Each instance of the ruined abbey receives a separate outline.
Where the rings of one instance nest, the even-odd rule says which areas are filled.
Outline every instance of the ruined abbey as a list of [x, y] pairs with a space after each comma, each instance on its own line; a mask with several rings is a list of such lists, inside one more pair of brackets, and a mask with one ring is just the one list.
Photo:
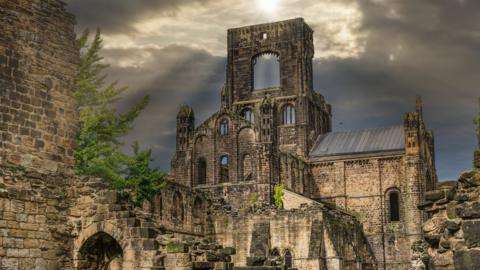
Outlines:
[[[399, 116], [399, 126], [345, 131], [332, 131], [332, 109], [323, 96], [313, 89], [312, 64], [314, 53], [312, 28], [301, 18], [228, 30], [226, 81], [223, 87], [218, 111], [202, 123], [196, 123], [193, 109], [184, 104], [177, 115], [176, 152], [172, 160], [167, 186], [142, 208], [134, 207], [127, 192], [111, 189], [100, 179], [74, 175], [73, 155], [78, 119], [72, 95], [79, 56], [74, 30], [74, 18], [64, 11], [64, 3], [59, 0], [8, 0], [0, 2], [0, 270], [133, 269], [224, 269], [250, 270], [273, 269], [410, 269], [415, 251], [410, 248], [424, 237], [422, 224], [429, 217], [423, 209], [429, 205], [417, 208], [437, 186], [433, 134], [424, 123], [421, 100], [418, 96], [413, 111]], [[283, 209], [274, 206], [274, 186], [283, 184]]]

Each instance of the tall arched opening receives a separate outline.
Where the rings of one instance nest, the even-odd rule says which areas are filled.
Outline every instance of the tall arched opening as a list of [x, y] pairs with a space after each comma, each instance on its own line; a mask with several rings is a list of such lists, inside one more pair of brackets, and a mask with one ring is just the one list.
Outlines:
[[79, 263], [77, 269], [82, 270], [123, 270], [123, 250], [119, 243], [111, 236], [104, 232], [98, 232], [90, 237], [84, 242], [79, 250]]

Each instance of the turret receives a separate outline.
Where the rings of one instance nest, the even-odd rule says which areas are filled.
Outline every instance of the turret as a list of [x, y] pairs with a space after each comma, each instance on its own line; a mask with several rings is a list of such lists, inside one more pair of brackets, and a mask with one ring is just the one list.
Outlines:
[[193, 109], [187, 105], [182, 105], [177, 115], [177, 128], [176, 147], [177, 153], [182, 152], [187, 150], [190, 144], [190, 139], [192, 138], [194, 129], [195, 121]]

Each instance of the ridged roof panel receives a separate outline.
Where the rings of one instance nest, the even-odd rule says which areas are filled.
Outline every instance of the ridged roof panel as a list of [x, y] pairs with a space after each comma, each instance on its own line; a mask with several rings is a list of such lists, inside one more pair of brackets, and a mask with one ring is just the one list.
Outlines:
[[310, 153], [310, 157], [318, 157], [340, 155], [371, 152], [378, 152], [394, 150], [401, 150], [405, 148], [404, 130], [404, 126], [395, 126], [391, 127], [351, 130], [349, 131], [333, 132], [321, 135], [318, 139], [316, 144]]

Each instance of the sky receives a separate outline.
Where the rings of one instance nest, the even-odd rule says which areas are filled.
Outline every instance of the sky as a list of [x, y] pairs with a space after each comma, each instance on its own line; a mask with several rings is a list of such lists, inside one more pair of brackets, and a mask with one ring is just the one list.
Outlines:
[[102, 54], [106, 63], [110, 65], [107, 71], [109, 78], [129, 87], [118, 106], [123, 111], [146, 95], [150, 95], [150, 104], [136, 121], [133, 129], [125, 140], [127, 145], [137, 140], [145, 147], [152, 147], [155, 166], [168, 171], [175, 149], [175, 120], [180, 104], [187, 104], [194, 107], [197, 125], [219, 109], [220, 103], [220, 91], [225, 79], [227, 29], [249, 25], [301, 17], [314, 29], [315, 50], [314, 67], [314, 87], [333, 106], [333, 129], [338, 131], [349, 129], [401, 125], [405, 111], [414, 111], [416, 94], [422, 96], [427, 127], [433, 130], [435, 137], [436, 163], [439, 180], [456, 179], [460, 173], [472, 167], [472, 155], [476, 142], [473, 120], [478, 111], [478, 99], [480, 92], [480, 1], [474, 0], [196, 0], [67, 0], [67, 9], [77, 17], [76, 31], [100, 28], [105, 42]]

